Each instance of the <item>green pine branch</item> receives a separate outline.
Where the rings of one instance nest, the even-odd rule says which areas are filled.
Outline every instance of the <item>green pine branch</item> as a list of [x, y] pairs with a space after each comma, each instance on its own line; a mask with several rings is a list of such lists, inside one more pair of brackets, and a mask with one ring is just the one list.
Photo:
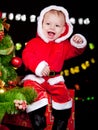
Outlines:
[[18, 110], [17, 110], [14, 104], [14, 101], [15, 99], [20, 100], [26, 100], [27, 102], [27, 104], [29, 104], [34, 101], [34, 100], [37, 96], [37, 94], [34, 90], [33, 88], [25, 87], [16, 87], [12, 89], [5, 92], [1, 94], [0, 95], [0, 122], [1, 122], [5, 114], [5, 113], [10, 114], [16, 114], [20, 111]]

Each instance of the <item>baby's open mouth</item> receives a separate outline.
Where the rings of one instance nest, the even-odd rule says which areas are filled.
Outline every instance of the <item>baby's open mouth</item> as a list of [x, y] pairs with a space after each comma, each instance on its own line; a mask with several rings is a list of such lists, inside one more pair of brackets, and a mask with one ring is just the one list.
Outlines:
[[50, 31], [48, 33], [49, 38], [53, 38], [55, 35], [55, 33]]

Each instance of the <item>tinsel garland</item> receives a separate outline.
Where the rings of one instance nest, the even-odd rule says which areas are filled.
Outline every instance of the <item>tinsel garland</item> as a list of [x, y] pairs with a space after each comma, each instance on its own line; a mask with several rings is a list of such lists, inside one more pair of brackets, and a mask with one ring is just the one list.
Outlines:
[[14, 45], [14, 44], [10, 35], [6, 34], [0, 43], [0, 55], [7, 55], [11, 54], [12, 51], [13, 53]]

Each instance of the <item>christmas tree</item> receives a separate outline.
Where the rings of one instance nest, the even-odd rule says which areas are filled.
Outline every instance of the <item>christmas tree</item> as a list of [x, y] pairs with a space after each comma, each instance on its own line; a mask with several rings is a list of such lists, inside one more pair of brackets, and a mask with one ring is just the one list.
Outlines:
[[20, 66], [21, 68], [22, 62], [21, 58], [15, 55], [15, 46], [12, 38], [8, 33], [10, 26], [11, 25], [6, 22], [7, 19], [5, 17], [3, 20], [0, 14], [0, 124], [2, 120], [5, 114], [5, 113], [12, 114], [17, 114], [21, 110], [25, 110], [28, 103], [29, 105], [35, 98], [37, 96], [35, 91], [32, 89], [28, 87], [25, 87], [25, 88], [19, 85], [19, 77], [16, 71]]

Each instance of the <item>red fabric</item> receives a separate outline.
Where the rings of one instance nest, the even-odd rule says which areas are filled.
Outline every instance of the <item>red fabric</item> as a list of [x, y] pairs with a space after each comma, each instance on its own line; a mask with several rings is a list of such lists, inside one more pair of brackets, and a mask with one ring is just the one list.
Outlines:
[[30, 69], [33, 72], [35, 72], [36, 69], [39, 64], [43, 61], [45, 61], [50, 67], [50, 69], [56, 72], [60, 72], [62, 68], [64, 61], [71, 58], [76, 56], [80, 54], [84, 51], [84, 48], [80, 49], [79, 47], [78, 49], [71, 45], [69, 41], [67, 40], [63, 42], [59, 43], [55, 43], [54, 41], [47, 43], [45, 43], [42, 39], [38, 38], [33, 38], [35, 39], [31, 39], [27, 44], [23, 51], [22, 56], [23, 63], [25, 64], [26, 68]]
[[69, 94], [68, 90], [64, 83], [65, 82], [61, 82], [55, 85], [49, 85], [49, 83], [45, 82], [42, 84], [38, 84], [37, 82], [29, 80], [25, 80], [27, 81], [24, 81], [24, 85], [22, 86], [27, 87], [25, 86], [29, 87], [27, 86], [34, 88], [36, 90], [37, 94], [37, 99], [35, 100], [39, 100], [44, 98], [48, 98], [47, 95], [46, 89], [50, 94], [51, 92], [52, 100], [59, 103], [64, 103], [69, 101], [70, 99], [71, 101], [71, 98]]
[[11, 130], [9, 128], [4, 125], [1, 125], [0, 123], [0, 130]]
[[47, 98], [47, 94], [44, 88], [44, 87], [41, 86], [41, 85], [34, 81], [28, 80], [24, 81], [24, 82], [23, 86], [26, 87], [30, 87], [35, 89], [37, 93], [37, 99], [36, 97], [35, 101], [45, 98]]

